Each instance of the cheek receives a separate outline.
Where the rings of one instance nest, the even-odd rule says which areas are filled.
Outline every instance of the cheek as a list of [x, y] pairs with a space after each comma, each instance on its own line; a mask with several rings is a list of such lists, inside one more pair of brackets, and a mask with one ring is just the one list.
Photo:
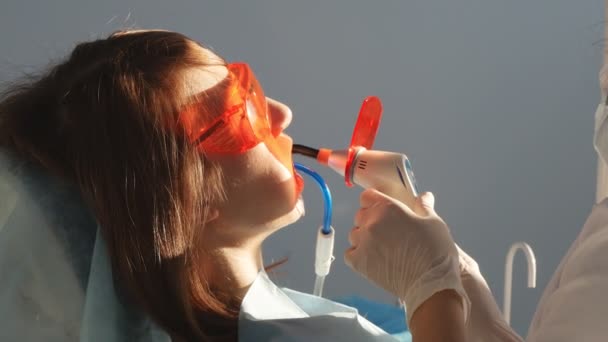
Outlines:
[[264, 145], [272, 156], [274, 160], [285, 172], [285, 179], [293, 178], [294, 176], [292, 153], [291, 154], [292, 146], [292, 140], [285, 135], [280, 135], [275, 138], [270, 138], [264, 141]]
[[272, 196], [272, 192], [280, 190], [280, 188], [291, 182], [293, 178], [292, 168], [289, 169], [271, 153], [265, 144], [260, 144], [243, 154], [227, 158], [222, 164], [227, 193], [228, 197], [249, 198], [256, 195], [265, 197]]
[[[299, 197], [298, 179], [294, 177], [292, 159], [280, 161], [266, 144], [260, 144], [243, 154], [222, 157], [221, 166], [224, 172], [227, 200], [222, 207], [221, 211], [223, 216], [229, 219], [232, 223], [252, 225], [263, 224], [282, 216], [292, 211], [296, 204]], [[291, 145], [286, 149], [291, 153]]]
[[293, 141], [289, 136], [282, 134], [276, 137], [267, 139], [264, 143], [274, 158], [275, 161], [279, 163], [279, 167], [283, 170], [282, 180], [291, 182], [295, 188], [294, 198], [298, 198], [301, 194], [304, 188], [304, 180], [299, 174], [295, 172], [295, 168], [293, 162], [292, 153]]
[[[238, 226], [263, 226], [291, 212], [296, 203], [297, 198], [295, 188], [292, 180], [285, 168], [276, 166], [262, 169], [255, 167], [251, 167], [249, 176], [244, 178], [229, 180], [230, 184], [226, 194], [228, 199], [221, 208], [221, 215], [230, 222]], [[286, 176], [288, 180], [284, 180]]]

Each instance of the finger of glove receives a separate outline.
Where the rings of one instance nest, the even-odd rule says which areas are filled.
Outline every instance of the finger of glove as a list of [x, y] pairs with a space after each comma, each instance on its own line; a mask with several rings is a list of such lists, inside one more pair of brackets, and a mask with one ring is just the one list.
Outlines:
[[425, 192], [418, 196], [415, 201], [413, 211], [417, 214], [421, 216], [426, 217], [433, 215], [435, 215], [434, 207], [435, 203], [435, 199], [433, 193], [429, 192]]
[[351, 246], [356, 247], [358, 246], [360, 242], [361, 228], [358, 226], [354, 226], [349, 233], [348, 238], [348, 240], [351, 245]]
[[346, 265], [359, 273], [362, 273], [361, 266], [361, 260], [365, 258], [365, 257], [362, 252], [358, 247], [352, 247], [348, 249], [347, 249], [345, 253], [344, 254], [344, 260]]
[[368, 215], [369, 213], [369, 209], [361, 208], [355, 213], [355, 214], [353, 222], [354, 224], [354, 226], [359, 227], [363, 225], [364, 225], [365, 219]]
[[390, 197], [375, 189], [369, 188], [361, 192], [360, 199], [360, 207], [364, 209], [370, 208], [388, 200], [388, 201], [392, 200]]

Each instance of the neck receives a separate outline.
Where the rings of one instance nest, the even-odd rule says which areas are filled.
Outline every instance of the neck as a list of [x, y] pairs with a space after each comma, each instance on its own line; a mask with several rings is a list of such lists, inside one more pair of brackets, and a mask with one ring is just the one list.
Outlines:
[[242, 299], [258, 275], [259, 271], [263, 269], [262, 246], [263, 240], [255, 241], [249, 240], [239, 243], [229, 243], [215, 246], [209, 250], [209, 259], [206, 263], [207, 275], [212, 288], [218, 289], [230, 297]]

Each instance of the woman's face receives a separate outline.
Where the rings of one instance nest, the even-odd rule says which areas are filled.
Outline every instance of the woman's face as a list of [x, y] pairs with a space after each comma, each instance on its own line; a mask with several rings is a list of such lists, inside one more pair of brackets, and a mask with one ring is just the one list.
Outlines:
[[[216, 155], [210, 157], [221, 165], [224, 177], [227, 201], [220, 207], [219, 216], [228, 227], [244, 227], [248, 231], [242, 233], [270, 232], [294, 222], [303, 215], [303, 204], [300, 198], [297, 184], [299, 175], [293, 173], [293, 165], [286, 165], [277, 159], [265, 143], [261, 143], [240, 155]], [[278, 133], [279, 148], [291, 152], [292, 139], [282, 132], [290, 123], [292, 116], [291, 110], [285, 105], [268, 97], [269, 114], [273, 130]]]
[[[304, 214], [304, 208], [300, 196], [298, 182], [302, 181], [298, 174], [294, 174], [292, 160], [280, 161], [275, 155], [277, 147], [283, 155], [291, 155], [292, 139], [282, 132], [292, 121], [292, 112], [287, 105], [267, 97], [268, 107], [268, 116], [272, 132], [276, 139], [272, 150], [263, 142], [241, 154], [214, 154], [207, 157], [219, 164], [222, 169], [226, 199], [217, 209], [216, 224], [229, 229], [226, 233], [240, 239], [268, 234], [297, 220]], [[211, 88], [227, 77], [227, 69], [221, 65], [203, 69], [188, 71], [186, 80], [192, 95]], [[208, 58], [219, 58], [209, 50], [203, 49]]]

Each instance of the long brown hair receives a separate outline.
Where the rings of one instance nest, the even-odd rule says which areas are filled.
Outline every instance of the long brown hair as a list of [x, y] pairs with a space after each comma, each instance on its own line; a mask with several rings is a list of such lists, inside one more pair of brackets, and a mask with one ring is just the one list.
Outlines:
[[[162, 31], [138, 31], [111, 35], [107, 38], [77, 45], [67, 60], [57, 65], [44, 74], [9, 87], [0, 100], [0, 144], [41, 165], [53, 173], [77, 185], [98, 220], [109, 250], [115, 282], [126, 295], [125, 300], [135, 302], [176, 340], [213, 340], [226, 334], [235, 339], [238, 314], [238, 299], [220, 295], [211, 289], [197, 262], [202, 256], [195, 246], [204, 229], [210, 205], [223, 200], [222, 171], [190, 143], [179, 123], [179, 111], [186, 105], [177, 74], [189, 68], [205, 68], [214, 63], [200, 53], [195, 42], [178, 33]], [[199, 97], [201, 115], [214, 115], [222, 109], [219, 96]]]

